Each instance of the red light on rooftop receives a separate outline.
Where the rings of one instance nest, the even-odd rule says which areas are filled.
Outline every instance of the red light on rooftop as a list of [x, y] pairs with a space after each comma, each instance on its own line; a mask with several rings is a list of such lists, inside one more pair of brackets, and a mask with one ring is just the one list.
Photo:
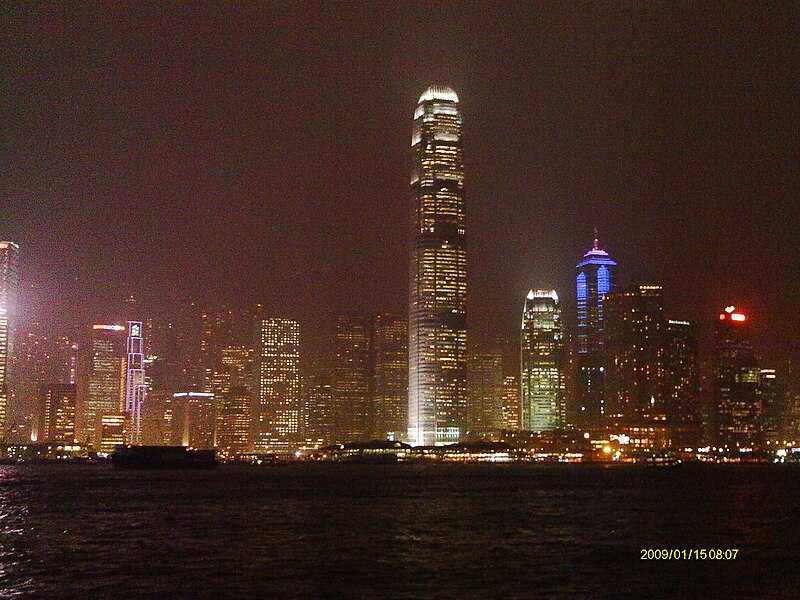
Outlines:
[[724, 313], [719, 315], [719, 320], [725, 320], [726, 316]]

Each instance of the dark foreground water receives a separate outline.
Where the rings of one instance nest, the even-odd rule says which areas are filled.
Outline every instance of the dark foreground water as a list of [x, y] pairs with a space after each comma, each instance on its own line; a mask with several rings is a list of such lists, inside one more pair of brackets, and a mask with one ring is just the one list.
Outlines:
[[[54, 466], [0, 467], [0, 597], [305, 598], [654, 598], [800, 598], [800, 467], [773, 465], [699, 465], [660, 471], [631, 466], [443, 465], [364, 465], [301, 464], [278, 468], [222, 467], [212, 472], [116, 472], [105, 466]], [[737, 560], [640, 560], [641, 548], [738, 548]]]

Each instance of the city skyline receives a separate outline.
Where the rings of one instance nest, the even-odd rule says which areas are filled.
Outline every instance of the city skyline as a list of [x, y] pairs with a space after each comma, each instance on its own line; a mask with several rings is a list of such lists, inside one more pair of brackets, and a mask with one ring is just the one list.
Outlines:
[[[116, 298], [132, 292], [147, 306], [177, 305], [185, 298], [264, 303], [269, 311], [325, 328], [339, 312], [403, 310], [406, 292], [408, 116], [420, 91], [432, 83], [450, 84], [462, 97], [468, 158], [470, 251], [470, 332], [482, 338], [517, 328], [517, 296], [532, 288], [553, 288], [571, 306], [569, 263], [597, 226], [603, 245], [621, 262], [623, 284], [661, 284], [675, 317], [697, 323], [706, 348], [714, 336], [705, 316], [732, 302], [754, 314], [754, 342], [768, 361], [797, 356], [797, 287], [793, 249], [797, 173], [792, 150], [798, 144], [784, 123], [797, 122], [797, 75], [789, 60], [795, 15], [783, 8], [621, 7], [606, 12], [502, 7], [485, 12], [414, 5], [340, 17], [321, 7], [316, 20], [299, 26], [285, 9], [240, 6], [237, 13], [167, 14], [158, 8], [104, 9], [46, 13], [19, 6], [8, 15], [10, 122], [7, 168], [1, 173], [5, 202], [0, 238], [19, 241], [26, 259], [27, 315], [104, 322], [89, 313], [109, 311]], [[131, 29], [131, 40], [114, 38], [115, 24]], [[224, 52], [202, 40], [217, 37], [230, 41]], [[474, 29], [499, 32], [484, 41], [469, 34]], [[138, 264], [137, 281], [128, 281], [127, 264]], [[332, 315], [314, 320], [321, 304]], [[356, 65], [331, 77], [335, 65]], [[421, 28], [407, 45], [412, 24]], [[293, 55], [302, 41], [304, 58]], [[171, 39], [184, 42], [173, 53]]]

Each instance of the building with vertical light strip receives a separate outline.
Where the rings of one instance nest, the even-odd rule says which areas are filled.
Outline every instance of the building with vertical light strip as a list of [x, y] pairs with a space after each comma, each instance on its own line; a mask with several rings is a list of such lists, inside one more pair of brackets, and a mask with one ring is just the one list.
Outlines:
[[555, 290], [531, 290], [527, 295], [524, 306], [521, 329], [521, 424], [523, 429], [537, 432], [552, 431], [562, 426], [564, 419], [564, 342], [560, 308]]
[[297, 321], [287, 319], [274, 318], [261, 320], [258, 350], [258, 369], [259, 379], [258, 402], [258, 429], [255, 449], [262, 451], [284, 453], [295, 450], [302, 441], [301, 421], [302, 417], [302, 403], [300, 379], [300, 327]]
[[431, 86], [420, 97], [414, 115], [412, 142], [411, 202], [412, 206], [409, 317], [409, 395], [408, 442], [418, 445], [431, 445], [455, 442], [465, 433], [467, 349], [466, 320], [466, 251], [462, 123], [458, 95], [449, 87]]
[[617, 264], [606, 251], [599, 248], [599, 242], [595, 238], [593, 246], [584, 256], [582, 261], [576, 267], [577, 321], [576, 346], [576, 379], [575, 400], [570, 420], [578, 426], [587, 427], [597, 427], [601, 425], [605, 412], [604, 363], [605, 359], [604, 344], [604, 297], [616, 287], [616, 272]]
[[0, 241], [0, 440], [4, 437], [7, 426], [8, 382], [7, 377], [11, 346], [11, 325], [13, 324], [17, 291], [19, 282], [19, 246], [13, 241]]
[[145, 380], [144, 359], [144, 335], [142, 322], [130, 321], [127, 324], [127, 366], [125, 396], [125, 411], [129, 416], [130, 420], [129, 433], [129, 442], [135, 444], [140, 443], [141, 431], [141, 421], [142, 407], [145, 400], [147, 388]]

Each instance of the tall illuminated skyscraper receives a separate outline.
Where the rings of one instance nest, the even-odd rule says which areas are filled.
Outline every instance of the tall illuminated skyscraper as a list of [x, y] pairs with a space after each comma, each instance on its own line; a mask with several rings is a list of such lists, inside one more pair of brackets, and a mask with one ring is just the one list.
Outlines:
[[599, 247], [599, 242], [595, 238], [593, 246], [576, 267], [577, 317], [576, 351], [577, 373], [574, 405], [571, 419], [576, 425], [588, 427], [599, 426], [605, 413], [604, 398], [604, 300], [606, 295], [616, 287], [616, 271], [617, 263], [603, 250]]
[[97, 438], [96, 433], [99, 421], [103, 415], [119, 415], [124, 407], [126, 372], [125, 349], [125, 327], [120, 325], [110, 325], [98, 324], [92, 326], [91, 337], [91, 353], [87, 385], [87, 394], [80, 413], [78, 439], [82, 442], [96, 443]]
[[16, 299], [19, 281], [18, 277], [19, 247], [15, 242], [7, 241], [0, 241], [0, 440], [5, 436], [8, 396], [8, 383], [7, 378], [10, 353], [11, 327], [15, 317]]
[[527, 296], [524, 306], [521, 330], [521, 422], [523, 429], [539, 432], [551, 431], [563, 425], [564, 417], [564, 342], [560, 308], [555, 290], [531, 290]]
[[654, 421], [661, 423], [668, 417], [667, 388], [667, 321], [664, 316], [663, 288], [657, 285], [639, 285], [628, 289], [621, 289], [608, 294], [605, 299], [604, 349], [605, 353], [604, 388], [605, 392], [604, 416], [615, 421], [639, 425]]
[[145, 381], [144, 358], [144, 335], [142, 322], [134, 321], [129, 321], [127, 328], [128, 335], [126, 348], [127, 354], [127, 365], [125, 395], [125, 412], [130, 416], [130, 425], [128, 431], [130, 443], [136, 444], [140, 443], [141, 429], [141, 421], [142, 407], [145, 400], [147, 388]]
[[761, 373], [750, 337], [750, 323], [746, 315], [729, 305], [718, 317], [716, 330], [715, 363], [715, 400], [717, 413], [718, 443], [731, 449], [742, 448], [753, 448], [758, 442], [761, 411], [761, 400], [759, 394]]
[[256, 443], [257, 449], [283, 453], [291, 451], [302, 442], [301, 435], [302, 403], [300, 379], [300, 342], [299, 323], [293, 320], [274, 318], [261, 321], [258, 355], [259, 382], [258, 401], [258, 427]]
[[376, 316], [373, 339], [374, 361], [374, 405], [373, 434], [381, 439], [399, 439], [404, 436], [408, 420], [408, 339], [407, 319], [403, 316], [387, 313], [382, 313]]
[[464, 432], [466, 413], [466, 253], [462, 121], [456, 93], [448, 87], [431, 86], [421, 96], [415, 111], [411, 145], [413, 154], [411, 181], [412, 219], [410, 275], [409, 338], [409, 408], [408, 439], [411, 444], [430, 445], [457, 441]]

